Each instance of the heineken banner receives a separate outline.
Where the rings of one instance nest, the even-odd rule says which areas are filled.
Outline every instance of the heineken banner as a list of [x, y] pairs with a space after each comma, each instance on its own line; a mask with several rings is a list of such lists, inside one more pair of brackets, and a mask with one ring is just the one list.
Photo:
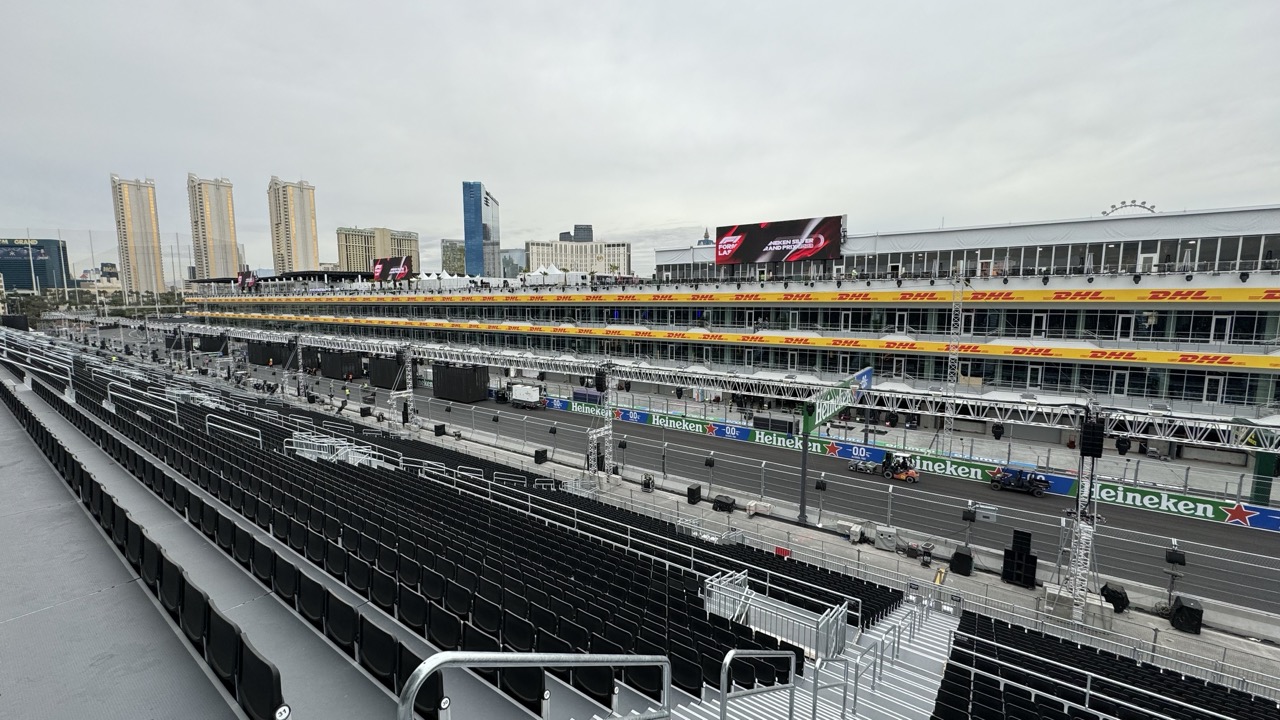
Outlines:
[[[1211, 521], [1280, 531], [1280, 510], [1230, 501], [1215, 500], [1120, 484], [1101, 482], [1094, 486], [1095, 499], [1101, 503], [1120, 505]], [[801, 437], [795, 435], [732, 424], [631, 409], [612, 410], [612, 417], [617, 421], [654, 426], [677, 432], [696, 434], [794, 450], [801, 450]], [[1002, 465], [914, 453], [921, 473], [987, 483], [1002, 471]], [[887, 449], [827, 438], [810, 438], [809, 453], [850, 460], [883, 462]], [[548, 397], [546, 408], [605, 417], [611, 412], [605, 406]], [[1048, 482], [1050, 494], [1074, 495], [1076, 487], [1075, 477], [1053, 473], [1040, 473], [1028, 468], [1035, 476]]]
[[1236, 525], [1280, 531], [1280, 510], [1238, 502], [1204, 498], [1168, 492], [1152, 488], [1146, 488], [1102, 482], [1095, 485], [1094, 496], [1098, 502], [1138, 508]]

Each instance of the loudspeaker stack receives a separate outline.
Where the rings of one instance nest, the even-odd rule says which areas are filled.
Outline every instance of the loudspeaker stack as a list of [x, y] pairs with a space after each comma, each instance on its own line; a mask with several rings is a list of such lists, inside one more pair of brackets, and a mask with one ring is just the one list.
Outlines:
[[1031, 533], [1024, 530], [1014, 530], [1012, 547], [1004, 551], [1004, 559], [1002, 569], [1002, 581], [1030, 589], [1036, 587], [1036, 574], [1038, 558], [1031, 553]]
[[702, 487], [698, 484], [694, 484], [687, 487], [687, 498], [688, 504], [695, 505], [700, 502], [702, 494]]
[[1201, 604], [1197, 599], [1180, 596], [1176, 596], [1171, 611], [1170, 620], [1171, 624], [1175, 629], [1194, 634], [1200, 634], [1203, 616], [1203, 609]]
[[1092, 420], [1083, 423], [1080, 450], [1081, 457], [1102, 458], [1105, 435], [1105, 425], [1102, 421]]

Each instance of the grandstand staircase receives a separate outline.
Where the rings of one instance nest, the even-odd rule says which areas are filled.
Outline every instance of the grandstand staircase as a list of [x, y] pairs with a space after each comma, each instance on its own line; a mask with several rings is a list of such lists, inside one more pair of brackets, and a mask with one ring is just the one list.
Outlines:
[[[950, 633], [959, 626], [959, 617], [937, 609], [927, 612], [925, 607], [908, 602], [861, 635], [856, 645], [845, 653], [852, 663], [860, 663], [863, 668], [857, 701], [856, 716], [870, 720], [930, 720], [947, 657]], [[881, 661], [879, 677], [873, 681], [874, 670], [871, 665]], [[897, 642], [896, 659], [893, 646], [896, 638]]]

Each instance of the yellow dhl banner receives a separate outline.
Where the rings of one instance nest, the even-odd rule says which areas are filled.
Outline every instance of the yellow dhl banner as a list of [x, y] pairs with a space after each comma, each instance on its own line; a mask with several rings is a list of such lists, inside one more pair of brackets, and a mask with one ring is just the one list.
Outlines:
[[[286, 322], [298, 322], [480, 332], [496, 332], [596, 337], [621, 339], [682, 341], [747, 345], [903, 353], [946, 354], [948, 347], [946, 342], [815, 337], [786, 335], [566, 327], [546, 325], [513, 325], [392, 318], [342, 318], [330, 316], [219, 312], [188, 312], [197, 317]], [[966, 343], [960, 345], [960, 354], [977, 357], [1016, 357], [1028, 359], [1054, 360], [1250, 369], [1280, 369], [1280, 356], [1241, 354], [1194, 353], [1175, 351], [1119, 350], [1065, 347], [1051, 347]]]
[[[236, 303], [324, 304], [518, 304], [707, 303], [711, 304], [866, 303], [876, 304], [951, 303], [951, 290], [944, 288], [935, 290], [891, 290], [788, 292], [713, 292], [584, 294], [578, 293], [411, 295], [302, 296], [243, 296], [208, 298], [189, 298], [188, 302], [200, 304]], [[1089, 303], [1235, 303], [1280, 302], [1280, 288], [1233, 287], [1229, 288], [1197, 289], [1123, 288], [1103, 290], [1062, 290], [1040, 289], [1008, 290], [965, 290], [965, 303], [1027, 303], [1036, 304], [1066, 302]]]

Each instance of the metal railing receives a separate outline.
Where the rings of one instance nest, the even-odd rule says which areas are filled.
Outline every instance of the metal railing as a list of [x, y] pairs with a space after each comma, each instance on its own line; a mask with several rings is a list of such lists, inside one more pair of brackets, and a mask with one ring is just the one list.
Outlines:
[[[423, 661], [409, 676], [399, 696], [397, 711], [397, 720], [414, 720], [414, 705], [418, 692], [429, 676], [450, 667], [473, 668], [556, 667], [614, 667], [659, 666], [663, 672], [660, 709], [627, 716], [632, 720], [661, 720], [671, 717], [671, 669], [669, 659], [663, 656], [551, 653], [515, 653], [446, 651], [438, 653]], [[443, 693], [438, 708], [443, 720], [447, 720], [452, 702]], [[544, 709], [550, 692], [543, 690]]]
[[[754, 650], [732, 649], [727, 652], [721, 668], [720, 681], [720, 695], [719, 718], [725, 720], [728, 716], [728, 704], [731, 699], [784, 691], [788, 691], [788, 706], [786, 718], [794, 717], [796, 686], [795, 682], [796, 658], [793, 653], [783, 650]], [[729, 690], [729, 675], [731, 662], [739, 658], [773, 658], [775, 657], [787, 657], [789, 662], [787, 682], [781, 685], [765, 686], [733, 691]]]
[[[811, 720], [817, 720], [820, 691], [837, 688], [841, 689], [841, 708], [839, 717], [843, 720], [848, 710], [848, 698], [850, 658], [842, 656], [825, 658], [819, 657], [815, 662], [810, 715]], [[824, 684], [820, 682], [823, 666], [829, 664], [837, 664], [843, 667], [842, 681]]]
[[945, 602], [937, 600], [936, 593], [960, 598], [957, 609], [969, 609], [980, 615], [1039, 632], [1048, 636], [1111, 653], [1118, 657], [1125, 658], [1240, 691], [1280, 701], [1280, 677], [1173, 648], [1156, 646], [1155, 639], [1148, 643], [1125, 635], [1060, 618], [1036, 610], [977, 596], [959, 589], [930, 587], [927, 602]]
[[[1187, 710], [1221, 720], [1234, 720], [1230, 717], [1204, 707], [1193, 705], [1157, 692], [1119, 681], [1083, 668], [1067, 665], [1024, 650], [956, 630], [952, 630], [950, 636], [948, 657], [955, 651], [968, 654], [972, 659], [980, 658], [998, 666], [1025, 671], [1026, 667], [1013, 664], [995, 654], [980, 653], [977, 649], [978, 644], [984, 644], [1003, 652], [1011, 652], [1026, 659], [1053, 666], [1064, 672], [1085, 676], [1085, 683], [1082, 687], [1046, 674], [1039, 676], [1058, 686], [1083, 691], [1086, 702], [1079, 706], [1064, 698], [1058, 698], [1083, 709], [1087, 708], [1094, 697], [1101, 698], [1136, 711], [1172, 720], [1169, 716], [1134, 704], [1127, 700], [1099, 692], [1098, 685], [1124, 688], [1129, 694], [1142, 696], [1173, 704]], [[973, 643], [973, 649], [956, 644], [956, 638], [963, 638]], [[991, 675], [973, 663], [971, 668], [976, 674]], [[1007, 684], [1011, 680], [998, 674], [992, 677], [1000, 679]]]

